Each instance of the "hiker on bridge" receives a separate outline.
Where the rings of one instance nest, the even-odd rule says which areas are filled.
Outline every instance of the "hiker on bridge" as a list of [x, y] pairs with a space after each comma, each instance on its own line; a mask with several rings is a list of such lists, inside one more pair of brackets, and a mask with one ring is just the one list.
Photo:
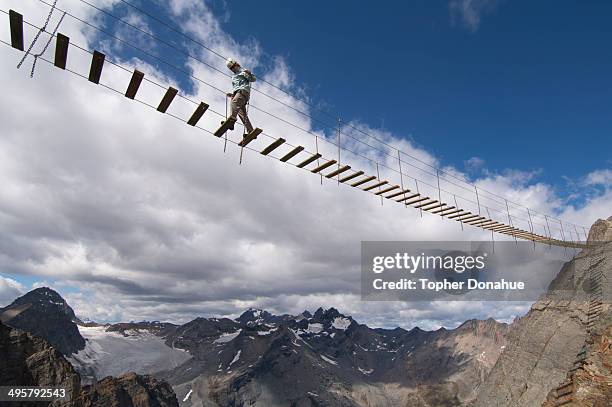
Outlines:
[[247, 134], [253, 133], [253, 127], [248, 117], [246, 108], [250, 98], [251, 82], [255, 82], [256, 78], [249, 70], [243, 69], [239, 63], [232, 58], [228, 58], [226, 62], [227, 67], [235, 74], [232, 77], [233, 92], [226, 95], [231, 98], [231, 113], [228, 119], [228, 129], [233, 130], [235, 124], [238, 115], [245, 126]]

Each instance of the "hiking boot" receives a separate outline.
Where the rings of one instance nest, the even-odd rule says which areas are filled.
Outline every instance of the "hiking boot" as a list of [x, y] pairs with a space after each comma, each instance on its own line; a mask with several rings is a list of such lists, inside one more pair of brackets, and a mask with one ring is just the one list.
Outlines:
[[[234, 130], [234, 125], [236, 121], [235, 119], [229, 118], [228, 121], [228, 129], [230, 130]], [[221, 121], [221, 125], [223, 125], [225, 122], [226, 121]]]

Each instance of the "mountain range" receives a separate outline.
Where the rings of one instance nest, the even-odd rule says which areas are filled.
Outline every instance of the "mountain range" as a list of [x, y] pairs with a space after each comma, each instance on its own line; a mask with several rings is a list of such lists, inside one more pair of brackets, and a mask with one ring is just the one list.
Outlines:
[[[50, 288], [39, 288], [24, 295], [0, 311], [4, 339], [0, 338], [0, 350], [11, 363], [0, 368], [0, 378], [18, 383], [26, 378], [34, 384], [40, 376], [47, 385], [55, 380], [79, 382], [73, 386], [75, 400], [106, 400], [104, 405], [123, 405], [119, 395], [125, 393], [130, 400], [143, 399], [142, 406], [347, 406], [505, 406], [610, 405], [612, 353], [612, 314], [610, 310], [610, 279], [612, 272], [612, 244], [606, 243], [583, 251], [566, 263], [550, 286], [549, 292], [533, 304], [529, 312], [509, 325], [492, 320], [468, 320], [455, 329], [439, 329], [435, 331], [372, 328], [331, 307], [294, 315], [276, 315], [264, 310], [248, 309], [237, 318], [197, 318], [185, 324], [151, 321], [105, 324], [81, 321], [62, 297]], [[611, 219], [596, 222], [591, 230], [590, 241], [612, 238]], [[25, 339], [38, 345], [20, 345]]]

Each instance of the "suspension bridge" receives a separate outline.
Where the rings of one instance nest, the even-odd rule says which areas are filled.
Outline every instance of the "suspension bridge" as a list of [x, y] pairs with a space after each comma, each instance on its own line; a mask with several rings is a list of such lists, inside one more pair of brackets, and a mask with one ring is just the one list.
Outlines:
[[[271, 159], [313, 175], [353, 188], [380, 198], [381, 202], [390, 202], [430, 214], [467, 226], [490, 232], [492, 240], [496, 233], [531, 242], [577, 249], [588, 247], [586, 228], [532, 210], [450, 174], [398, 149], [352, 125], [347, 126], [386, 146], [383, 151], [337, 127], [335, 141], [317, 134], [256, 106], [251, 107], [273, 118], [314, 136], [315, 151], [309, 151], [306, 146], [264, 133], [261, 128], [235, 141], [228, 137], [226, 125], [212, 130], [199, 125], [205, 114], [214, 114], [223, 118], [228, 116], [214, 110], [208, 103], [191, 99], [187, 94], [174, 87], [165, 85], [147, 77], [141, 70], [126, 67], [98, 50], [91, 50], [72, 42], [68, 36], [57, 31], [66, 15], [176, 70], [225, 94], [223, 90], [115, 35], [71, 13], [43, 0], [37, 1], [51, 7], [44, 25], [39, 26], [24, 19], [23, 15], [14, 10], [1, 10], [8, 18], [11, 42], [0, 40], [1, 43], [23, 53], [20, 65], [31, 55], [34, 59], [31, 73], [33, 77], [36, 61], [40, 60], [55, 67], [171, 117], [183, 123], [224, 141], [224, 152], [228, 143], [235, 144], [240, 150], [241, 163], [244, 150], [254, 151], [263, 158]], [[389, 157], [394, 156], [398, 169], [390, 167], [388, 159], [382, 163], [340, 144], [342, 136], [349, 137]], [[158, 37], [84, 0], [79, 1], [172, 48], [222, 74], [227, 75], [209, 63], [186, 52]], [[89, 54], [90, 60], [88, 73], [78, 72], [67, 65], [70, 48]], [[130, 78], [122, 87], [102, 81], [105, 65], [110, 65], [129, 74]], [[163, 94], [158, 103], [150, 103], [138, 97], [143, 82], [163, 90]], [[188, 36], [178, 29], [126, 1], [120, 1], [219, 56], [225, 58], [199, 41]], [[184, 117], [170, 112], [169, 108], [178, 98], [195, 106], [191, 113]], [[347, 159], [342, 160], [341, 152], [348, 152], [372, 163], [371, 168], [353, 168]], [[52, 33], [46, 30], [54, 10], [63, 13]], [[403, 172], [402, 163], [428, 175], [427, 180]], [[338, 151], [336, 156], [325, 155], [319, 148], [319, 142], [328, 143]], [[312, 119], [312, 116], [260, 90], [254, 90]], [[466, 197], [442, 187], [442, 183], [474, 194], [475, 199]], [[41, 51], [35, 54], [31, 51], [42, 33], [48, 37]], [[26, 51], [24, 27], [32, 29], [36, 34]], [[399, 181], [384, 177], [379, 173], [382, 167], [398, 175]], [[54, 58], [46, 58], [45, 53], [54, 40]], [[487, 200], [502, 205], [502, 209], [481, 202]], [[269, 84], [274, 88], [295, 97], [274, 84]], [[411, 178], [416, 186], [406, 187]], [[517, 211], [526, 214], [527, 218], [516, 215]], [[535, 222], [534, 218], [543, 219], [544, 223]], [[551, 227], [552, 222], [558, 223], [559, 227]], [[414, 161], [405, 161], [406, 156]], [[492, 216], [491, 211], [498, 215]]]

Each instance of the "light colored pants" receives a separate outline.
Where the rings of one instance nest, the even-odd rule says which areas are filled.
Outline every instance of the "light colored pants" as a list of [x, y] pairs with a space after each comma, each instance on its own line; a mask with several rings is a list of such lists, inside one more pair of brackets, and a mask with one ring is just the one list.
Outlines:
[[239, 116], [244, 125], [246, 129], [247, 133], [253, 132], [253, 127], [248, 117], [247, 113], [246, 106], [249, 100], [249, 94], [245, 92], [241, 91], [237, 91], [232, 98], [231, 103], [231, 113], [230, 117], [235, 120]]

